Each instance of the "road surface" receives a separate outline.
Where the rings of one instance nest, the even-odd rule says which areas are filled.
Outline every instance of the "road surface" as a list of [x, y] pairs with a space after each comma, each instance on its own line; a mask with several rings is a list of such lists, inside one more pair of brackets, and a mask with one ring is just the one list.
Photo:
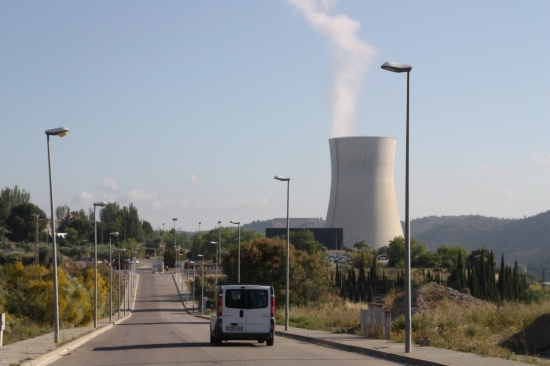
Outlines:
[[274, 347], [269, 347], [256, 341], [234, 341], [224, 342], [219, 348], [209, 344], [209, 324], [207, 320], [188, 315], [184, 310], [171, 275], [167, 274], [152, 274], [149, 269], [137, 269], [140, 277], [134, 313], [129, 319], [91, 340], [76, 350], [50, 364], [57, 366], [91, 366], [102, 365], [106, 366], [149, 365], [161, 366], [168, 365], [269, 365], [284, 364], [284, 366], [301, 365], [322, 365], [331, 366], [344, 364], [347, 366], [368, 364], [370, 366], [397, 365], [397, 363], [284, 338], [276, 337]]

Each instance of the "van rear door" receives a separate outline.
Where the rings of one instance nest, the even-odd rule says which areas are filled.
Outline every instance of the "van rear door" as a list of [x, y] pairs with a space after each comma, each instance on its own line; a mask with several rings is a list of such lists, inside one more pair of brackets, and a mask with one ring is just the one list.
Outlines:
[[247, 286], [247, 312], [246, 316], [247, 322], [247, 331], [250, 333], [261, 333], [266, 334], [270, 332], [270, 313], [271, 315], [270, 303], [271, 297], [269, 291], [269, 287]]
[[223, 298], [224, 304], [224, 310], [222, 318], [222, 333], [244, 333], [248, 332], [247, 327], [247, 322], [246, 318], [247, 314], [246, 305], [246, 290], [244, 288], [228, 288], [224, 289], [224, 294]]

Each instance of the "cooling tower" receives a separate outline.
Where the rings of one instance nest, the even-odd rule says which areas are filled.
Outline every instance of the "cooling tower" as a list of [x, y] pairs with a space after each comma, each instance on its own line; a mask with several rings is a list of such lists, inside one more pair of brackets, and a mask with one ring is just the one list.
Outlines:
[[373, 248], [379, 248], [388, 244], [394, 237], [403, 235], [396, 202], [394, 183], [394, 162], [396, 142], [396, 138], [378, 137], [341, 137], [329, 139], [332, 175], [330, 197], [325, 227], [330, 228], [343, 228], [344, 244], [350, 246], [364, 240]]

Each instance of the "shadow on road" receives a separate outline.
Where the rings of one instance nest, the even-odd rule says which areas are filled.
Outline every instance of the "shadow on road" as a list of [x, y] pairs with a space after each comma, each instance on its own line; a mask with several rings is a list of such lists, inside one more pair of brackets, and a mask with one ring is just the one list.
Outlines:
[[123, 346], [103, 347], [97, 347], [92, 350], [95, 351], [118, 351], [123, 350], [146, 349], [151, 349], [174, 348], [186, 348], [207, 347], [214, 346], [207, 342], [199, 342], [197, 343], [171, 343], [149, 344], [127, 345]]
[[119, 326], [127, 326], [144, 325], [148, 325], [167, 324], [178, 324], [191, 325], [210, 324], [209, 322], [179, 322], [175, 321], [173, 322], [150, 322], [130, 323], [121, 323], [116, 325]]

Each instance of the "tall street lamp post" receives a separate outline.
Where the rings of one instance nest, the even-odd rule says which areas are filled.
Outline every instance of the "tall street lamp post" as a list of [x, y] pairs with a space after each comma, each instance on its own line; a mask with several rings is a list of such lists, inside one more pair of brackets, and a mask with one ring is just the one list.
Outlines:
[[215, 279], [215, 283], [217, 286], [217, 282], [218, 264], [217, 260], [218, 256], [218, 242], [210, 241], [210, 244], [216, 245], [216, 259], [215, 268], [216, 272]]
[[59, 318], [58, 295], [57, 263], [56, 240], [56, 223], [54, 213], [54, 202], [53, 193], [52, 176], [50, 146], [50, 136], [58, 136], [63, 137], [69, 132], [69, 128], [63, 127], [57, 128], [44, 131], [47, 136], [48, 163], [49, 169], [50, 197], [51, 209], [52, 246], [53, 268], [54, 305], [54, 342], [59, 343]]
[[287, 182], [287, 231], [286, 238], [287, 242], [286, 257], [286, 293], [285, 314], [285, 331], [289, 330], [288, 329], [289, 319], [289, 189], [290, 177], [286, 177], [278, 175], [274, 177], [274, 179]]
[[200, 303], [201, 311], [201, 315], [204, 315], [203, 303], [205, 302], [203, 301], [204, 293], [204, 256], [198, 253], [197, 258], [198, 256], [201, 260], [201, 304]]
[[199, 224], [199, 240], [201, 243], [202, 238], [201, 231], [200, 225], [201, 227], [201, 222], [197, 223]]
[[97, 280], [97, 230], [96, 211], [96, 207], [105, 207], [107, 203], [105, 202], [95, 202], [94, 205], [94, 328], [97, 328], [97, 287], [98, 289]]
[[411, 353], [411, 347], [412, 337], [411, 328], [411, 289], [410, 266], [410, 228], [409, 205], [409, 167], [410, 149], [409, 138], [410, 134], [409, 111], [409, 106], [410, 72], [413, 69], [411, 65], [393, 62], [386, 62], [381, 67], [382, 69], [397, 73], [407, 72], [407, 91], [406, 114], [406, 165], [405, 210], [405, 302], [404, 306], [405, 318], [405, 353]]
[[120, 296], [120, 290], [121, 288], [120, 277], [121, 270], [120, 253], [127, 250], [124, 248], [122, 249], [116, 249], [116, 252], [117, 250], [119, 255], [118, 258], [118, 313], [117, 315], [119, 319], [120, 317], [120, 303], [121, 305]]
[[217, 257], [217, 261], [220, 260], [221, 262], [221, 242], [222, 244], [221, 239], [221, 223], [223, 222], [219, 221], [218, 220], [219, 230], [219, 241], [218, 239], [219, 252], [218, 250], [219, 260]]
[[238, 274], [237, 283], [240, 283], [240, 265], [241, 253], [240, 249], [241, 247], [240, 243], [241, 239], [240, 234], [240, 222], [234, 221], [230, 221], [230, 223], [239, 225], [238, 226]]
[[[176, 224], [177, 218], [173, 218], [172, 220], [174, 221], [174, 250], [177, 251], [176, 240]], [[175, 269], [176, 271], [176, 279], [177, 277], [177, 255], [176, 257]]]
[[109, 256], [110, 276], [110, 312], [109, 316], [111, 322], [112, 320], [112, 257], [111, 240], [113, 236], [116, 237], [120, 234], [117, 232], [112, 232], [111, 234], [110, 232], [109, 243]]
[[196, 270], [195, 262], [191, 260], [189, 264], [193, 264], [193, 284], [192, 297], [193, 309], [193, 313], [195, 310], [195, 305], [194, 301], [195, 297], [195, 268]]

